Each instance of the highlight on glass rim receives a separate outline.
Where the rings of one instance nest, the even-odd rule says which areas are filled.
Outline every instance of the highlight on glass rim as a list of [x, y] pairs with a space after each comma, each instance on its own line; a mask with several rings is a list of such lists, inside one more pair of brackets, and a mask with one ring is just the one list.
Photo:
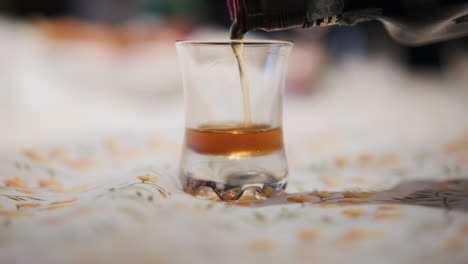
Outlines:
[[30, 1], [22, 0], [0, 0], [0, 224], [0, 263], [173, 263], [325, 263], [338, 264], [361, 263], [467, 263], [468, 253], [468, 0], [288, 0], [97, 0], [93, 1], [63, 0]]

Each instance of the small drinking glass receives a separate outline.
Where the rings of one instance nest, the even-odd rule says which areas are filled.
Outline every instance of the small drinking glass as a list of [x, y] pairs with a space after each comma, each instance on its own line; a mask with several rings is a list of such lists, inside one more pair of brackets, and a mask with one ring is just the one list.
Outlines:
[[[261, 199], [277, 194], [286, 188], [288, 168], [284, 149], [282, 127], [282, 105], [286, 67], [292, 43], [285, 41], [262, 41], [222, 42], [210, 42], [180, 41], [176, 43], [178, 56], [183, 76], [185, 107], [185, 134], [183, 151], [180, 166], [180, 179], [185, 191], [195, 196], [210, 199], [220, 199], [226, 201], [236, 200], [243, 196]], [[245, 81], [241, 86], [241, 74]], [[236, 57], [234, 51], [236, 47], [238, 52]]]

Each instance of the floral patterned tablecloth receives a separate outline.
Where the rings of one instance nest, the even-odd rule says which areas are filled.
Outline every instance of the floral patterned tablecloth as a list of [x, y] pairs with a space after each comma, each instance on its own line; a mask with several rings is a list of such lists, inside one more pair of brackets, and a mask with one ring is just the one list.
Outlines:
[[[64, 139], [63, 135], [33, 144], [24, 135], [35, 136], [34, 115], [27, 131], [23, 127], [16, 129], [18, 142], [9, 144], [0, 154], [0, 263], [313, 263], [468, 263], [468, 123], [466, 98], [458, 93], [431, 88], [395, 89], [395, 82], [386, 82], [370, 89], [361, 89], [354, 72], [341, 71], [340, 80], [347, 80], [349, 86], [346, 91], [331, 78], [324, 85], [331, 88], [326, 92], [304, 98], [286, 98], [284, 128], [290, 171], [290, 182], [286, 194], [266, 201], [241, 200], [233, 203], [200, 200], [183, 193], [177, 179], [177, 165], [182, 135], [182, 104], [178, 99], [155, 106], [153, 110], [138, 110], [135, 115], [112, 114], [132, 126], [140, 119], [138, 129], [125, 134], [114, 126], [102, 129], [88, 137]], [[61, 119], [56, 125], [60, 127], [82, 124], [77, 119], [69, 120]], [[93, 119], [93, 105], [82, 109], [85, 119]], [[370, 72], [366, 82], [378, 81], [381, 77]]]

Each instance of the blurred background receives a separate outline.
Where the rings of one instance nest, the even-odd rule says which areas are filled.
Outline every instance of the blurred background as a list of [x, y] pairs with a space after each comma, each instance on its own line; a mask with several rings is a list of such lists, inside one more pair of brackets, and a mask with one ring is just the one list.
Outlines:
[[[167, 121], [182, 122], [180, 98], [182, 93], [181, 80], [174, 47], [174, 40], [191, 39], [228, 39], [230, 21], [225, 0], [48, 0], [38, 1], [16, 0], [0, 0], [0, 125], [3, 142], [0, 147], [15, 147], [25, 144], [35, 144], [51, 138], [57, 140], [93, 132], [100, 127], [117, 131], [127, 131], [149, 120], [148, 115], [160, 113], [152, 110], [158, 105], [178, 112]], [[281, 32], [267, 33], [258, 31], [247, 34], [247, 38], [289, 39], [295, 41], [295, 48], [290, 61], [286, 94], [290, 103], [307, 98], [315, 100], [324, 96], [343, 98], [328, 104], [338, 112], [352, 107], [357, 112], [370, 112], [372, 108], [364, 108], [371, 105], [390, 111], [395, 105], [408, 104], [410, 110], [429, 108], [435, 104], [431, 100], [443, 100], [449, 109], [452, 105], [464, 105], [468, 88], [468, 39], [464, 38], [418, 47], [402, 46], [392, 40], [379, 22], [367, 22], [354, 27], [333, 27], [308, 30], [297, 29]], [[399, 90], [398, 96], [387, 96]], [[454, 114], [447, 109], [446, 117]]]

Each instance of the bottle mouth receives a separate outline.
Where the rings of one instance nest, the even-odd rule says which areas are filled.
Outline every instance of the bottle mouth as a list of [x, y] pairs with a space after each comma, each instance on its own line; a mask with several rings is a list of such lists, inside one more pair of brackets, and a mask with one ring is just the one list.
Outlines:
[[221, 41], [207, 41], [187, 40], [177, 40], [175, 45], [182, 45], [187, 46], [185, 45], [202, 46], [231, 46], [234, 44], [242, 44], [246, 46], [255, 46], [259, 47], [266, 46], [283, 46], [288, 47], [293, 46], [293, 42], [292, 41], [284, 40], [243, 40]]
[[[293, 0], [283, 1], [255, 0], [251, 1], [247, 0], [227, 0], [227, 2], [232, 22], [231, 29], [231, 39], [242, 39], [244, 35], [251, 30], [260, 29], [266, 31], [271, 31], [282, 30], [290, 28], [303, 26], [306, 20], [307, 3], [311, 0]], [[328, 1], [320, 0], [322, 2], [326, 2]]]

